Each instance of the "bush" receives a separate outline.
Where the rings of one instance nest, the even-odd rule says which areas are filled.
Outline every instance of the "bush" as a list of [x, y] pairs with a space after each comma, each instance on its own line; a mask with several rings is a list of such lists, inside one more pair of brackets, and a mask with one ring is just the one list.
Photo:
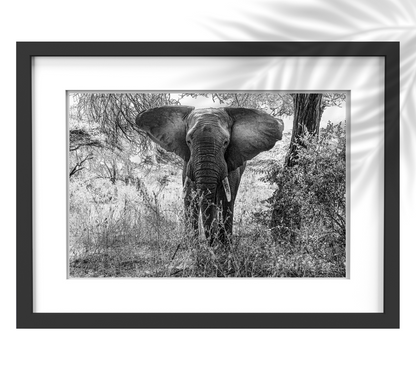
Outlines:
[[346, 138], [345, 123], [334, 124], [329, 122], [326, 128], [322, 128], [319, 139], [306, 134], [301, 140], [305, 147], [299, 147], [297, 162], [296, 166], [290, 167], [274, 166], [264, 179], [277, 185], [277, 189], [268, 201], [272, 208], [271, 228], [274, 239], [297, 255], [302, 254], [322, 261], [332, 268], [335, 276], [345, 276], [346, 214]]

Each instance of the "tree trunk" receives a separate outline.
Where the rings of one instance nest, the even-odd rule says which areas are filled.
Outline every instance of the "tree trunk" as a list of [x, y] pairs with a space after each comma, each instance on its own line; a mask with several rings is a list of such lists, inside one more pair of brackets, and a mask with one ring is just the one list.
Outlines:
[[[322, 94], [292, 94], [294, 105], [294, 114], [293, 127], [291, 141], [288, 152], [285, 159], [285, 169], [281, 172], [286, 173], [289, 168], [297, 164], [298, 160], [298, 147], [307, 147], [303, 141], [303, 137], [308, 134], [317, 136], [319, 133], [319, 127], [323, 111], [322, 102]], [[301, 218], [300, 214], [301, 208], [299, 201], [294, 198], [289, 202], [287, 195], [288, 191], [285, 191], [286, 186], [284, 185], [285, 177], [282, 177], [280, 182], [278, 188], [275, 192], [274, 197], [276, 202], [272, 214], [270, 225], [274, 239], [278, 240], [279, 238], [289, 240], [292, 242], [296, 239], [296, 231], [300, 228], [301, 222]]]
[[292, 135], [288, 153], [287, 153], [285, 161], [285, 166], [288, 167], [294, 166], [297, 162], [297, 155], [299, 146], [305, 147], [302, 140], [303, 136], [307, 134], [315, 135], [319, 135], [319, 127], [323, 111], [322, 102], [322, 94], [293, 94], [292, 96], [294, 104], [294, 115]]

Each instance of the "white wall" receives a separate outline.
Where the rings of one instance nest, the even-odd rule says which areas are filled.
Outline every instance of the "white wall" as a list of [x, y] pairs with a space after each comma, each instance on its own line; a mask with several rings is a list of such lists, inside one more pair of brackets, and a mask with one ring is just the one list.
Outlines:
[[[1, 301], [0, 338], [1, 351], [0, 372], [7, 373], [120, 373], [126, 372], [157, 373], [175, 372], [188, 373], [210, 373], [214, 372], [247, 373], [289, 372], [294, 373], [360, 373], [409, 372], [413, 366], [416, 305], [414, 296], [416, 252], [413, 238], [416, 203], [415, 184], [416, 129], [414, 125], [416, 93], [415, 77], [416, 9], [413, 0], [395, 1], [381, 0], [354, 2], [327, 2], [323, 0], [300, 1], [286, 0], [275, 2], [252, 0], [241, 2], [221, 0], [205, 2], [185, 1], [84, 1], [58, 2], [50, 0], [24, 1], [3, 3], [1, 30], [2, 59], [0, 72], [2, 113], [2, 211], [0, 228], [2, 233]], [[401, 113], [402, 117], [401, 216], [401, 330], [248, 330], [214, 331], [106, 330], [15, 330], [15, 177], [15, 127], [15, 41], [21, 41], [125, 41], [155, 40], [164, 41], [183, 40], [206, 41], [237, 40], [397, 40], [401, 41]]]

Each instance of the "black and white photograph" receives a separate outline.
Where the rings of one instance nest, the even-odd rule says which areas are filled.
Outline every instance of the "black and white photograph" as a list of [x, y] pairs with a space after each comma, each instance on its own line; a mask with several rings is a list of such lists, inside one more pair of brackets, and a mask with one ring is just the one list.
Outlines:
[[348, 273], [347, 228], [347, 178], [348, 91], [290, 92], [286, 91], [184, 92], [111, 92], [67, 91], [68, 152], [68, 270], [70, 278], [215, 277], [346, 278]]

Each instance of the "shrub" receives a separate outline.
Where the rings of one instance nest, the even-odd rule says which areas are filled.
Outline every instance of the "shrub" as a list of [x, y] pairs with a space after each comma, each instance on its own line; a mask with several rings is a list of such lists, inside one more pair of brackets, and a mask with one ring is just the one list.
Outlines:
[[264, 179], [277, 185], [277, 189], [268, 201], [271, 205], [272, 211], [271, 228], [274, 239], [283, 245], [290, 246], [294, 252], [312, 255], [336, 266], [340, 274], [345, 274], [346, 215], [346, 140], [345, 123], [334, 124], [329, 122], [326, 128], [322, 128], [319, 138], [310, 136], [306, 134], [301, 140], [305, 147], [299, 147], [297, 163], [294, 167], [283, 167], [277, 164], [271, 169]]

